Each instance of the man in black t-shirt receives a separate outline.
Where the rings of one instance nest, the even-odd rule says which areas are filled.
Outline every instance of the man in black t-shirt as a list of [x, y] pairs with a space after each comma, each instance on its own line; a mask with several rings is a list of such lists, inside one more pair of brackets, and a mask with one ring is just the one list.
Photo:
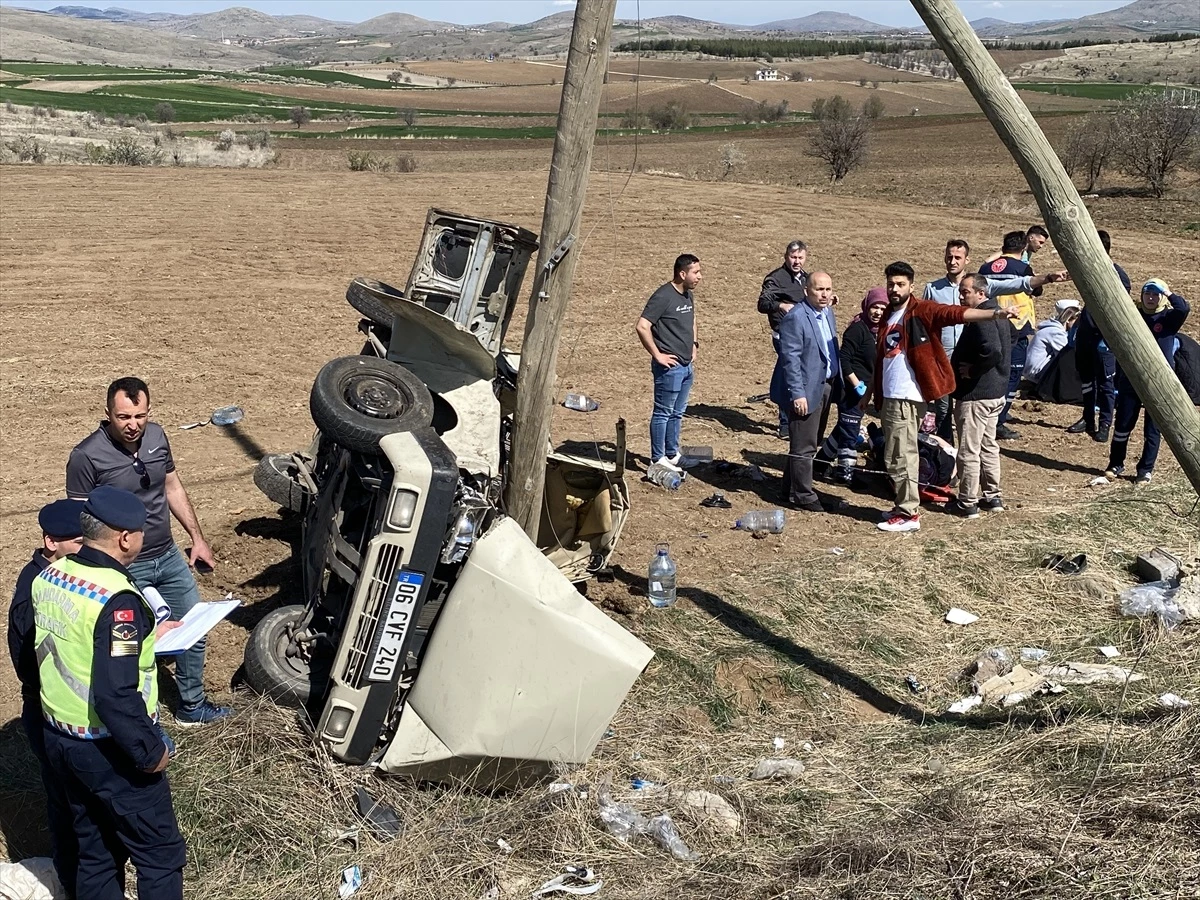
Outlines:
[[640, 341], [650, 355], [654, 387], [653, 410], [650, 423], [651, 462], [679, 471], [696, 463], [682, 456], [680, 445], [681, 424], [693, 380], [693, 369], [699, 345], [696, 332], [693, 291], [702, 279], [699, 258], [691, 254], [682, 254], [675, 260], [672, 280], [658, 288], [648, 300], [635, 328]]

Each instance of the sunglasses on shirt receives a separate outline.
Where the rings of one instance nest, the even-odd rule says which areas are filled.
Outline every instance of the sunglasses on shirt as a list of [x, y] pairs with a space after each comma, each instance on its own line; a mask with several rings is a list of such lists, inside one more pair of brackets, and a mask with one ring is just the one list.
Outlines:
[[148, 489], [151, 485], [151, 478], [144, 462], [139, 458], [135, 456], [133, 459], [133, 467], [135, 471], [140, 477], [140, 484], [143, 489]]

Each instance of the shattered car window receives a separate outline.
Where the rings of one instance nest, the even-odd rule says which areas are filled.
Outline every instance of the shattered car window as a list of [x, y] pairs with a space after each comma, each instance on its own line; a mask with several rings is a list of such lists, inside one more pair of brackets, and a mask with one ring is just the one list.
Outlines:
[[433, 261], [434, 270], [440, 275], [455, 281], [461, 280], [464, 276], [469, 257], [472, 244], [472, 238], [450, 231], [445, 231], [440, 235], [434, 252]]

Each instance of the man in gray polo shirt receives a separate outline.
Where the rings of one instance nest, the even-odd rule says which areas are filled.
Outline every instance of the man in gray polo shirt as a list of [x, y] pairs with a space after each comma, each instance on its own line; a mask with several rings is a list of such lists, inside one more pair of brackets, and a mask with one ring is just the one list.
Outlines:
[[[111, 485], [134, 493], [147, 508], [143, 550], [127, 570], [139, 587], [157, 589], [171, 609], [172, 618], [181, 619], [201, 598], [189, 565], [213, 567], [215, 561], [175, 466], [167, 438], [161, 426], [149, 421], [150, 390], [143, 380], [127, 376], [111, 383], [107, 393], [107, 419], [71, 451], [66, 472], [67, 496], [84, 500], [97, 485]], [[181, 703], [175, 717], [180, 726], [203, 725], [228, 715], [231, 709], [214, 705], [205, 696], [203, 682], [205, 643], [203, 639], [176, 658], [176, 682]], [[193, 542], [187, 560], [172, 538], [170, 517], [173, 513]]]

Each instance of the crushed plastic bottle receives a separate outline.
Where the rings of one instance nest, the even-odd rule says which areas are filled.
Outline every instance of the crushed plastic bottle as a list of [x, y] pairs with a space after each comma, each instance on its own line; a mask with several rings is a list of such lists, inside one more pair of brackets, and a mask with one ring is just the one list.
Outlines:
[[753, 532], [781, 533], [785, 525], [785, 515], [782, 509], [772, 510], [751, 510], [744, 514], [735, 521], [734, 529]]
[[661, 846], [668, 851], [677, 859], [683, 861], [689, 861], [695, 858], [694, 854], [682, 839], [671, 817], [665, 812], [651, 818], [644, 831]]
[[804, 772], [804, 765], [798, 760], [791, 758], [783, 758], [781, 759], [763, 759], [759, 761], [750, 775], [750, 780], [782, 779], [793, 778]]
[[648, 825], [647, 819], [630, 805], [614, 802], [608, 790], [601, 790], [598, 795], [599, 817], [609, 833], [624, 843], [628, 843], [637, 835], [645, 832]]
[[656, 547], [656, 554], [648, 566], [648, 596], [652, 605], [658, 608], [670, 607], [676, 600], [676, 566], [669, 554], [669, 543], [658, 543]]
[[671, 491], [678, 490], [685, 476], [680, 472], [654, 462], [648, 467], [646, 476], [649, 481]]
[[599, 407], [599, 402], [582, 393], [570, 392], [565, 395], [562, 405], [566, 408], [578, 411], [588, 412], [597, 410]]

